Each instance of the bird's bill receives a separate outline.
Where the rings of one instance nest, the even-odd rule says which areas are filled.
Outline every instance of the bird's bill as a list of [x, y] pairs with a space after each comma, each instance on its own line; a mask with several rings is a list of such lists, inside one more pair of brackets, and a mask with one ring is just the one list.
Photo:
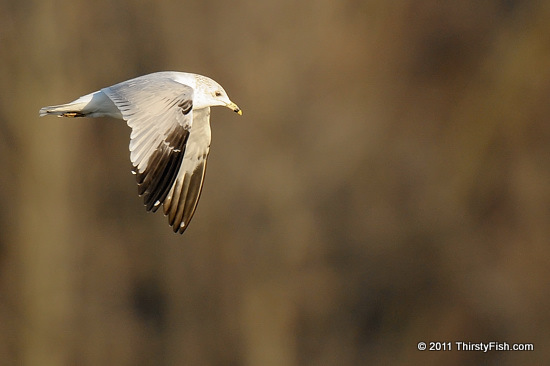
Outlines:
[[240, 115], [242, 115], [242, 110], [234, 103], [232, 102], [226, 105], [226, 106], [232, 110]]

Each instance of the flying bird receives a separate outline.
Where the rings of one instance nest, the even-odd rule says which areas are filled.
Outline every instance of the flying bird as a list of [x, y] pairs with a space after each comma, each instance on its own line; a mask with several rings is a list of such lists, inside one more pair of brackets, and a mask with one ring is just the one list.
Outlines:
[[210, 120], [210, 106], [225, 106], [242, 116], [242, 110], [229, 99], [225, 90], [216, 81], [204, 76], [190, 73], [176, 72], [158, 72], [131, 79], [86, 95], [66, 104], [45, 107], [40, 109], [40, 116], [51, 115], [62, 117], [112, 117], [125, 120], [132, 130], [129, 143], [130, 157], [138, 186], [138, 193], [143, 199], [147, 211], [156, 212], [161, 205], [170, 225], [176, 233], [183, 233], [188, 226], [197, 206], [203, 184], [211, 139]]

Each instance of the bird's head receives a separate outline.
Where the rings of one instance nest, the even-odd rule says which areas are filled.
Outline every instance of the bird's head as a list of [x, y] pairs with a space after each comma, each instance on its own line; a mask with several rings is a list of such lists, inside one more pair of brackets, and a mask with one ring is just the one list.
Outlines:
[[218, 83], [211, 79], [200, 75], [196, 75], [196, 82], [194, 100], [194, 108], [198, 109], [215, 106], [224, 106], [232, 110], [242, 116], [242, 110], [234, 103], [230, 100], [225, 90]]

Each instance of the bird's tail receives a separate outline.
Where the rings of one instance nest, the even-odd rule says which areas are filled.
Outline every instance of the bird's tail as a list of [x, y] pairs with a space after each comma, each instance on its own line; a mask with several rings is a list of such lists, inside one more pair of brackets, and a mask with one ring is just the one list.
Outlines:
[[118, 118], [123, 118], [119, 110], [106, 94], [101, 91], [98, 91], [93, 93], [83, 96], [72, 102], [66, 104], [44, 107], [40, 109], [39, 114], [40, 116], [51, 115], [56, 115], [60, 117], [101, 117], [108, 116]]
[[39, 114], [41, 117], [47, 115], [55, 115], [61, 117], [83, 117], [87, 114], [82, 112], [83, 108], [87, 105], [87, 103], [76, 101], [66, 104], [51, 106], [47, 106], [40, 109]]
[[96, 92], [81, 97], [69, 103], [65, 104], [44, 107], [40, 109], [39, 114], [41, 117], [47, 115], [56, 115], [60, 117], [84, 117], [94, 112], [95, 111], [90, 109], [90, 104], [94, 99], [95, 94], [103, 94], [100, 92]]

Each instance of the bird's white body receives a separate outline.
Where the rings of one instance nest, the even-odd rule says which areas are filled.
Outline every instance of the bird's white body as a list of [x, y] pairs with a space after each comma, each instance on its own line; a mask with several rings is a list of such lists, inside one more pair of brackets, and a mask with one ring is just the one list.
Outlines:
[[174, 231], [183, 233], [193, 215], [200, 196], [211, 138], [209, 118], [211, 106], [225, 106], [240, 114], [241, 110], [230, 101], [224, 89], [212, 79], [196, 74], [177, 72], [158, 72], [129, 80], [83, 96], [67, 104], [45, 107], [40, 110], [40, 116], [51, 114], [63, 117], [110, 117], [124, 119], [132, 129], [130, 144], [130, 156], [138, 182], [138, 193], [143, 196], [147, 210], [155, 211], [162, 203], [165, 212]]

